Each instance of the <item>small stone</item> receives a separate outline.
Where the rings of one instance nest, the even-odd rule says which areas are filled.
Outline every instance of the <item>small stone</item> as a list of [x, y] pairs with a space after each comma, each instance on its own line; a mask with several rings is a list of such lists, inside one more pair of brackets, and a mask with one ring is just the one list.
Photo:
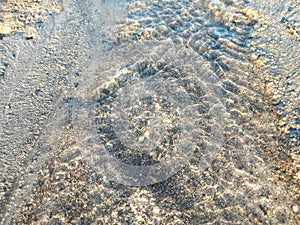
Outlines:
[[27, 27], [25, 31], [25, 38], [28, 40], [36, 38], [36, 34], [37, 32], [35, 28], [31, 27]]
[[296, 213], [299, 211], [299, 205], [298, 204], [294, 204], [292, 207], [292, 211]]
[[159, 207], [155, 206], [153, 209], [153, 213], [154, 215], [158, 215], [160, 212], [160, 211]]
[[104, 95], [109, 95], [110, 93], [110, 91], [109, 90], [105, 88], [105, 89], [102, 90], [102, 93], [106, 94]]
[[144, 33], [144, 37], [147, 39], [149, 39], [151, 35], [151, 32], [149, 31], [145, 31]]

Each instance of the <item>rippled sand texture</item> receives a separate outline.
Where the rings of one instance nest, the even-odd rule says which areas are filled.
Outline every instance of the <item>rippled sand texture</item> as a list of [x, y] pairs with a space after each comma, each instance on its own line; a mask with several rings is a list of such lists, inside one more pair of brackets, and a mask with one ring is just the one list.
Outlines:
[[35, 37], [36, 31], [34, 27], [44, 22], [47, 17], [49, 17], [49, 14], [58, 13], [62, 11], [62, 2], [59, 0], [35, 1], [33, 0], [2, 0], [0, 7], [0, 39], [7, 35], [18, 32], [25, 33], [25, 37], [29, 39]]
[[[186, 0], [172, 1], [70, 1], [64, 1], [64, 11], [60, 14], [49, 18], [38, 28], [35, 38], [27, 40], [19, 35], [6, 36], [0, 41], [1, 61], [4, 69], [1, 73], [0, 100], [1, 111], [0, 118], [1, 129], [0, 138], [0, 224], [252, 224], [296, 224], [300, 219], [299, 166], [299, 83], [299, 17], [297, 1], [290, 1], [268, 4], [262, 1], [190, 1]], [[88, 140], [95, 137], [79, 136], [77, 132], [89, 125], [79, 126], [73, 118], [82, 120], [79, 113], [74, 118], [74, 108], [80, 108], [78, 100], [88, 102], [91, 107], [99, 103], [110, 106], [108, 100], [115, 98], [112, 92], [103, 91], [115, 81], [117, 89], [127, 84], [121, 83], [123, 71], [133, 70], [128, 76], [147, 76], [153, 67], [160, 76], [186, 76], [183, 68], [189, 68], [190, 76], [198, 78], [188, 81], [187, 88], [197, 87], [197, 79], [215, 88], [221, 98], [218, 104], [224, 112], [220, 121], [214, 119], [207, 108], [200, 109], [196, 117], [203, 121], [201, 129], [205, 131], [199, 144], [200, 153], [196, 148], [193, 157], [183, 170], [161, 183], [140, 187], [124, 186], [111, 181], [92, 164], [85, 151], [96, 143], [82, 145], [78, 137], [83, 137]], [[223, 144], [206, 169], [202, 167], [201, 149], [207, 144], [206, 137], [211, 127], [220, 123], [223, 128]], [[131, 160], [130, 153], [121, 151], [122, 161]], [[186, 51], [193, 57], [168, 53]], [[205, 67], [209, 72], [209, 76], [199, 72]], [[209, 97], [206, 92], [199, 94], [200, 98]], [[147, 65], [135, 70], [135, 65], [144, 65], [147, 61]], [[97, 111], [99, 118], [107, 112]], [[166, 62], [163, 66], [159, 63], [162, 59]]]
[[[300, 5], [299, 1], [289, 1], [283, 4], [273, 2], [274, 5], [270, 5], [266, 4], [261, 6], [267, 13], [263, 13], [256, 26], [257, 31], [252, 34], [254, 41], [252, 45], [257, 47], [254, 51], [255, 57], [263, 60], [267, 73], [263, 75], [266, 89], [266, 94], [269, 94], [272, 103], [276, 109], [279, 116], [278, 124], [282, 131], [284, 136], [284, 141], [289, 147], [293, 153], [299, 156], [300, 136], [300, 123], [299, 119], [300, 115], [299, 105], [300, 99], [299, 57], [300, 29], [300, 16], [299, 9]], [[278, 10], [273, 10], [274, 6]], [[271, 23], [268, 21], [276, 21]]]

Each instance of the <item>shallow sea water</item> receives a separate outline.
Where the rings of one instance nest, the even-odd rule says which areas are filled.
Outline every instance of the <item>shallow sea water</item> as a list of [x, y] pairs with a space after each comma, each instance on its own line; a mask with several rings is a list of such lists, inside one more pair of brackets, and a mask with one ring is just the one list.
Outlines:
[[[300, 219], [299, 164], [300, 129], [299, 120], [300, 109], [299, 52], [299, 1], [279, 1], [275, 2], [231, 0], [209, 1], [186, 0], [140, 1], [84, 1], [69, 0], [61, 2], [50, 1], [54, 8], [29, 13], [34, 19], [36, 14], [49, 16], [42, 22], [25, 22], [17, 16], [18, 25], [14, 32], [0, 35], [0, 97], [0, 224], [297, 224]], [[4, 1], [0, 17], [4, 21], [11, 16], [9, 1]], [[17, 14], [27, 15], [21, 3], [14, 9]], [[28, 36], [28, 29], [35, 34]]]

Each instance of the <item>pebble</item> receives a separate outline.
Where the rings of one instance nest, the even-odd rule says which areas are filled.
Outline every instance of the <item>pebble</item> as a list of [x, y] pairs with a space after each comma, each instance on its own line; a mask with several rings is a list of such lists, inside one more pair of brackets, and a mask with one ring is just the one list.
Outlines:
[[292, 211], [296, 213], [299, 211], [299, 205], [298, 204], [294, 204], [292, 207]]
[[36, 38], [37, 31], [32, 27], [27, 27], [25, 31], [25, 38], [28, 40]]
[[158, 215], [160, 212], [160, 208], [156, 206], [153, 208], [153, 213], [154, 215]]

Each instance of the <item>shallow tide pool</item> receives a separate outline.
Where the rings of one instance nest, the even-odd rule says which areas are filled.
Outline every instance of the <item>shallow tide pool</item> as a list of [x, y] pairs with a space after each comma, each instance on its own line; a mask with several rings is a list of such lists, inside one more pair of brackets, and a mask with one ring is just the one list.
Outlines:
[[28, 1], [7, 1], [1, 1], [0, 11], [0, 224], [245, 224], [299, 224], [300, 212], [299, 168], [300, 162], [300, 80], [299, 76], [300, 6], [299, 1], [223, 0], [173, 0], [152, 1], [148, 0]]

